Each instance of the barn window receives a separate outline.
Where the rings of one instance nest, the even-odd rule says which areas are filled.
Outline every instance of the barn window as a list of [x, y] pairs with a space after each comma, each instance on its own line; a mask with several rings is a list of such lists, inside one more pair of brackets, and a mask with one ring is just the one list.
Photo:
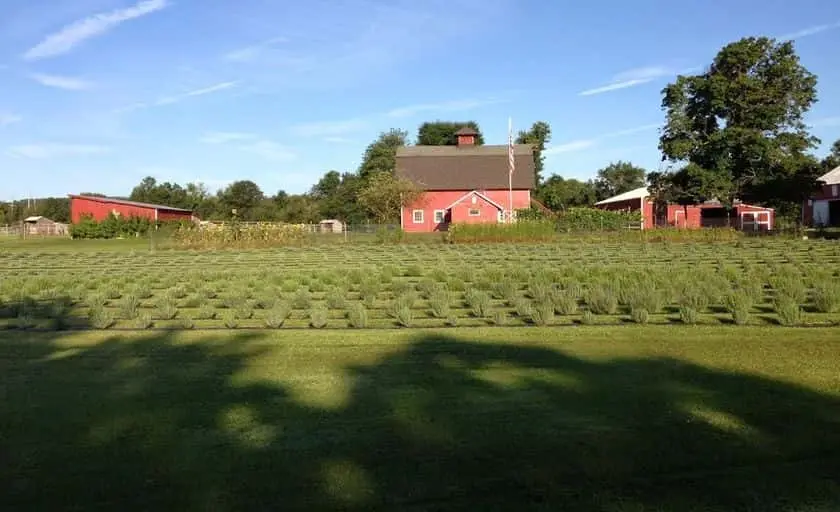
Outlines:
[[497, 215], [497, 222], [502, 223], [504, 222], [504, 213], [502, 210], [498, 210]]
[[436, 223], [440, 223], [444, 222], [444, 217], [445, 213], [444, 210], [435, 210], [434, 213], [434, 222]]
[[838, 193], [838, 186], [836, 185], [832, 185], [832, 195], [833, 197], [837, 197]]
[[413, 222], [417, 224], [420, 224], [424, 222], [424, 214], [423, 210], [413, 210]]
[[470, 216], [480, 216], [481, 213], [479, 209], [474, 208], [470, 208], [468, 214]]

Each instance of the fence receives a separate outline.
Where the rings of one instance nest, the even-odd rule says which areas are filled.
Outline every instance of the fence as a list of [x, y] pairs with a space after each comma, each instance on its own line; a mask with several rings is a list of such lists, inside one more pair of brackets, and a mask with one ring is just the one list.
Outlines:
[[59, 223], [19, 223], [17, 224], [0, 226], [0, 237], [13, 237], [24, 238], [47, 237], [64, 237], [69, 236], [69, 228], [67, 224]]

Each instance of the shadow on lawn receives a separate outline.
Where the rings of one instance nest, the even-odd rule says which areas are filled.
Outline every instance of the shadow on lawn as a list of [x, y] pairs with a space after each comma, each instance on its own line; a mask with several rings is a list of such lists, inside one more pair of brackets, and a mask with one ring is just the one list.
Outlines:
[[199, 343], [175, 343], [170, 332], [129, 340], [117, 336], [88, 348], [62, 349], [58, 337], [48, 342], [24, 339], [0, 343], [0, 506], [5, 510], [41, 509], [202, 510], [539, 509], [552, 510], [800, 510], [807, 505], [830, 507], [840, 501], [840, 399], [753, 376], [730, 374], [673, 360], [642, 359], [593, 362], [545, 348], [473, 342], [426, 332], [405, 348], [371, 365], [343, 368], [350, 387], [346, 403], [334, 408], [306, 405], [276, 383], [252, 384], [234, 376], [274, 347], [252, 342], [259, 333], [209, 335]]

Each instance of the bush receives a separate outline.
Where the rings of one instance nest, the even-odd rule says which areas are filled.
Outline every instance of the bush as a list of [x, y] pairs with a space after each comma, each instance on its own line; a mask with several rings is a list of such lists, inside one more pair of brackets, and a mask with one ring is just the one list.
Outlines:
[[297, 289], [292, 300], [293, 307], [300, 310], [304, 310], [308, 309], [311, 305], [312, 299], [310, 291], [305, 287], [301, 287]]
[[282, 327], [290, 315], [291, 309], [286, 303], [281, 303], [276, 305], [270, 310], [267, 311], [264, 321], [266, 327], [274, 329]]
[[680, 294], [678, 303], [682, 308], [686, 308], [693, 311], [696, 315], [707, 308], [709, 303], [709, 298], [707, 293], [701, 288], [693, 286], [686, 286], [684, 290]]
[[254, 303], [255, 308], [265, 310], [269, 310], [273, 308], [277, 302], [277, 297], [271, 294], [263, 294], [256, 299]]
[[354, 328], [361, 329], [367, 327], [368, 319], [367, 309], [361, 304], [356, 303], [352, 305], [347, 314], [349, 325]]
[[213, 307], [208, 305], [205, 305], [200, 308], [196, 318], [203, 320], [210, 320], [216, 317], [216, 313]]
[[177, 304], [172, 298], [165, 297], [159, 301], [158, 300], [157, 311], [158, 317], [163, 320], [170, 320], [176, 317], [178, 312]]
[[632, 321], [638, 324], [647, 324], [649, 321], [649, 314], [648, 310], [641, 308], [634, 308], [630, 310], [630, 314]]
[[187, 330], [191, 330], [195, 328], [195, 323], [193, 319], [189, 316], [185, 316], [181, 317], [178, 323], [181, 329]]
[[114, 324], [114, 319], [112, 315], [102, 307], [90, 309], [89, 316], [91, 326], [96, 329], [107, 329]]
[[775, 308], [778, 318], [780, 324], [786, 326], [791, 326], [800, 325], [802, 322], [802, 309], [799, 303], [790, 297], [784, 295], [777, 298], [775, 302]]
[[235, 310], [234, 313], [237, 319], [244, 320], [250, 319], [253, 315], [253, 307], [246, 301], [239, 305]]
[[403, 327], [410, 327], [413, 323], [413, 310], [407, 306], [403, 305], [398, 308], [395, 315], [398, 324]]
[[138, 310], [140, 303], [140, 301], [138, 297], [132, 294], [127, 294], [129, 295], [124, 296], [120, 304], [120, 309], [122, 318], [130, 320], [136, 318], [138, 314]]
[[458, 317], [451, 315], [445, 320], [445, 325], [451, 327], [457, 327], [459, 322]]
[[632, 226], [639, 226], [641, 222], [641, 214], [637, 212], [631, 212], [604, 210], [596, 208], [576, 207], [565, 210], [557, 216], [556, 226], [559, 231], [569, 232], [614, 231], [625, 230]]
[[554, 320], [555, 310], [553, 302], [549, 300], [544, 300], [536, 303], [531, 312], [531, 319], [534, 324], [540, 326], [544, 326], [552, 324]]
[[360, 290], [360, 296], [365, 306], [372, 307], [377, 299], [381, 286], [379, 282], [375, 280], [366, 280], [361, 283]]
[[613, 315], [617, 312], [618, 306], [618, 301], [617, 296], [613, 288], [607, 285], [600, 285], [589, 290], [587, 294], [586, 301], [590, 311], [595, 314], [602, 315]]
[[37, 325], [34, 317], [29, 311], [20, 311], [15, 320], [15, 325], [18, 329], [25, 330], [34, 328]]
[[578, 296], [573, 290], [555, 290], [552, 296], [552, 301], [553, 301], [556, 313], [562, 315], [570, 315], [575, 314], [578, 310]]
[[224, 314], [222, 318], [223, 324], [226, 328], [231, 329], [235, 329], [239, 326], [239, 322], [235, 314], [231, 311], [229, 311]]
[[508, 324], [510, 318], [507, 312], [503, 310], [498, 310], [493, 313], [492, 317], [492, 321], [494, 325], [500, 326], [504, 326]]
[[330, 288], [327, 294], [326, 299], [327, 305], [330, 309], [339, 310], [344, 309], [346, 305], [345, 290], [339, 288], [334, 286]]
[[698, 322], [699, 318], [699, 314], [698, 310], [690, 306], [682, 306], [679, 311], [680, 321], [685, 324], [690, 325], [694, 325]]
[[554, 239], [557, 234], [557, 229], [553, 221], [541, 221], [521, 220], [514, 223], [499, 224], [495, 223], [479, 224], [450, 224], [447, 239], [453, 243], [515, 242], [527, 242], [548, 241]]
[[821, 313], [836, 313], [840, 308], [840, 284], [835, 281], [824, 281], [816, 284], [813, 291], [812, 297], [814, 306], [817, 311]]
[[631, 310], [636, 309], [643, 310], [654, 314], [659, 312], [663, 307], [665, 300], [665, 294], [652, 283], [648, 281], [642, 281], [634, 287], [627, 291], [627, 304]]
[[429, 299], [433, 292], [438, 288], [438, 284], [435, 280], [426, 278], [422, 280], [417, 284], [417, 288], [424, 299]]
[[468, 305], [471, 309], [472, 314], [478, 318], [484, 318], [488, 316], [490, 312], [490, 305], [491, 301], [490, 297], [486, 292], [474, 290], [470, 290], [466, 297], [465, 296]]
[[387, 313], [393, 318], [397, 319], [402, 309], [411, 309], [413, 306], [416, 299], [413, 293], [409, 292], [397, 296], [389, 303]]
[[516, 300], [514, 305], [516, 312], [517, 316], [522, 319], [526, 319], [530, 318], [533, 310], [532, 303], [531, 301], [525, 298], [520, 298]]
[[747, 291], [735, 291], [727, 296], [725, 303], [728, 311], [732, 316], [734, 322], [738, 325], [744, 325], [749, 322], [750, 312], [753, 306], [753, 298]]
[[506, 278], [492, 284], [492, 289], [494, 294], [497, 299], [505, 300], [508, 304], [512, 304], [518, 296], [519, 285], [511, 279]]
[[588, 325], [593, 325], [597, 323], [597, 317], [591, 310], [587, 309], [583, 311], [581, 318], [581, 324]]
[[154, 324], [154, 322], [151, 314], [147, 312], [141, 314], [135, 319], [134, 323], [134, 327], [138, 329], [143, 329], [143, 330], [151, 328]]
[[449, 316], [451, 310], [450, 305], [451, 301], [450, 294], [446, 289], [436, 289], [429, 298], [429, 303], [433, 316], [437, 318], [445, 318]]

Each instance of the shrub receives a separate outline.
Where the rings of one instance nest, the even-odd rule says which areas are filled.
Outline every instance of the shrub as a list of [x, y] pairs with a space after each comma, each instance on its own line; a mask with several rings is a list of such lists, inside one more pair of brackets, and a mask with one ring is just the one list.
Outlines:
[[165, 294], [175, 299], [181, 299], [187, 296], [187, 291], [184, 287], [180, 285], [170, 289]]
[[114, 300], [118, 299], [123, 295], [119, 288], [113, 286], [106, 288], [105, 293], [106, 298], [110, 300]]
[[468, 305], [469, 305], [474, 316], [480, 318], [484, 318], [488, 316], [490, 312], [490, 305], [491, 301], [490, 297], [486, 292], [480, 291], [476, 291], [467, 298]]
[[452, 291], [465, 291], [466, 287], [464, 280], [454, 277], [447, 280], [447, 288]]
[[492, 324], [499, 326], [506, 326], [509, 322], [510, 318], [507, 312], [503, 310], [496, 310], [492, 316]]
[[665, 301], [665, 294], [652, 283], [644, 281], [639, 283], [633, 288], [627, 291], [627, 305], [630, 306], [631, 311], [634, 309], [644, 310], [649, 313], [658, 313], [662, 308]]
[[558, 290], [553, 291], [552, 298], [556, 313], [563, 315], [572, 315], [578, 311], [578, 295], [571, 290]]
[[552, 221], [522, 220], [518, 222], [502, 224], [453, 224], [449, 226], [448, 240], [454, 243], [512, 242], [546, 241], [555, 238], [557, 233], [555, 225]]
[[282, 327], [290, 315], [291, 309], [288, 305], [289, 304], [281, 303], [276, 305], [271, 309], [267, 311], [264, 322], [267, 327], [274, 329]]
[[314, 307], [309, 310], [309, 325], [314, 328], [320, 329], [326, 326], [328, 321], [328, 310], [324, 307], [319, 305]]
[[196, 318], [204, 320], [210, 320], [216, 317], [216, 313], [213, 307], [208, 305], [205, 305], [200, 308]]
[[531, 320], [536, 325], [543, 326], [552, 324], [554, 320], [555, 310], [553, 302], [549, 300], [544, 300], [536, 303], [531, 312]]
[[575, 207], [567, 209], [557, 217], [556, 228], [561, 231], [570, 232], [613, 231], [625, 230], [632, 225], [638, 226], [642, 220], [639, 212], [612, 211], [586, 207]]
[[152, 292], [148, 285], [139, 285], [134, 288], [133, 293], [138, 299], [143, 300], [148, 299], [152, 297]]
[[510, 304], [514, 302], [517, 297], [519, 285], [511, 279], [505, 278], [492, 284], [492, 289], [495, 297], [498, 299], [504, 300]]
[[693, 325], [697, 323], [699, 319], [699, 314], [698, 310], [693, 307], [689, 306], [682, 306], [679, 310], [680, 321], [685, 324], [689, 325]]
[[727, 310], [732, 316], [734, 322], [738, 325], [744, 325], [749, 322], [750, 314], [753, 304], [753, 298], [748, 292], [736, 290], [727, 296], [725, 302]]
[[180, 318], [179, 323], [180, 328], [186, 330], [190, 330], [195, 328], [195, 322], [190, 316], [186, 316], [186, 315]]
[[551, 282], [544, 276], [534, 276], [528, 284], [528, 293], [531, 298], [538, 302], [548, 300], [551, 298], [552, 290]]
[[414, 317], [413, 310], [406, 306], [400, 306], [396, 311], [395, 318], [400, 326], [405, 327], [411, 327], [413, 323]]
[[151, 328], [154, 324], [153, 319], [151, 313], [145, 312], [135, 318], [134, 323], [134, 327], [138, 329], [143, 329], [143, 330]]
[[457, 327], [459, 322], [458, 317], [451, 315], [445, 320], [445, 325], [451, 327]]
[[277, 296], [270, 294], [262, 294], [255, 300], [254, 305], [256, 308], [264, 310], [269, 310], [273, 308], [277, 302]]
[[91, 309], [102, 308], [107, 303], [107, 298], [102, 294], [98, 293], [94, 293], [87, 296], [85, 300], [86, 306]]
[[597, 323], [597, 317], [591, 310], [587, 309], [583, 311], [581, 318], [581, 324], [588, 325], [593, 325]]
[[422, 265], [416, 263], [409, 265], [405, 268], [404, 275], [407, 277], [419, 277], [423, 276], [424, 269]]
[[780, 324], [786, 326], [794, 326], [802, 323], [802, 308], [798, 302], [788, 296], [782, 295], [781, 297], [777, 297], [775, 304], [775, 308], [778, 318]]
[[531, 301], [523, 297], [516, 300], [514, 305], [516, 313], [519, 318], [524, 319], [530, 318], [533, 310], [532, 303]]
[[414, 286], [411, 282], [403, 280], [398, 280], [391, 283], [391, 291], [395, 297], [408, 292], [414, 290]]
[[412, 308], [416, 299], [413, 293], [408, 292], [397, 296], [389, 303], [387, 313], [393, 318], [398, 318], [399, 312], [400, 310], [405, 308], [410, 309]]
[[422, 280], [418, 283], [417, 288], [424, 299], [429, 299], [432, 294], [438, 287], [438, 283], [436, 281], [427, 278]]
[[698, 287], [686, 286], [682, 291], [679, 298], [678, 303], [681, 307], [691, 310], [696, 314], [706, 309], [709, 303], [709, 298], [706, 292]]
[[799, 304], [805, 302], [807, 295], [807, 289], [801, 276], [789, 275], [786, 274], [777, 276], [771, 279], [771, 285], [775, 292], [775, 297], [786, 297]]
[[138, 313], [138, 309], [140, 304], [140, 300], [137, 296], [132, 294], [128, 294], [123, 297], [121, 301], [120, 306], [121, 315], [123, 319], [133, 319], [137, 317]]
[[176, 302], [170, 298], [166, 297], [158, 301], [157, 310], [158, 317], [163, 320], [171, 320], [177, 316], [178, 310]]
[[235, 314], [231, 311], [226, 311], [222, 317], [222, 321], [224, 326], [229, 329], [235, 329], [238, 327], [239, 323], [238, 319], [237, 319]]
[[634, 308], [630, 310], [630, 314], [632, 321], [638, 324], [647, 324], [649, 321], [649, 314], [648, 310], [641, 308]]
[[334, 286], [330, 288], [327, 294], [326, 299], [327, 304], [328, 308], [336, 310], [344, 309], [346, 305], [345, 290], [339, 288]]
[[234, 313], [237, 319], [244, 320], [250, 319], [253, 315], [253, 307], [246, 301], [236, 308]]
[[37, 325], [34, 316], [28, 311], [23, 310], [17, 316], [15, 320], [15, 325], [18, 329], [25, 330], [34, 328]]
[[94, 308], [89, 312], [90, 323], [92, 327], [96, 329], [107, 329], [114, 324], [114, 319], [112, 315], [102, 307]]
[[815, 285], [812, 296], [814, 306], [817, 311], [823, 313], [836, 313], [840, 308], [840, 284], [835, 281], [821, 281]]
[[352, 305], [347, 314], [349, 325], [354, 328], [361, 329], [366, 327], [368, 322], [368, 317], [367, 310], [363, 304], [356, 303]]
[[600, 285], [589, 290], [587, 294], [586, 301], [590, 311], [599, 315], [612, 315], [616, 313], [618, 308], [618, 301], [615, 291], [610, 286], [604, 285]]
[[372, 307], [377, 299], [380, 289], [380, 284], [378, 281], [369, 279], [361, 283], [360, 290], [360, 296], [365, 306]]
[[209, 287], [206, 286], [201, 288], [197, 292], [200, 297], [203, 297], [207, 299], [213, 299], [217, 296], [217, 292], [213, 289]]
[[296, 292], [292, 300], [292, 304], [295, 309], [303, 310], [308, 309], [311, 305], [312, 299], [310, 291], [305, 287], [299, 287]]
[[436, 289], [429, 298], [429, 303], [433, 316], [437, 318], [445, 318], [449, 316], [450, 312], [450, 301], [451, 303], [450, 293], [444, 289]]

